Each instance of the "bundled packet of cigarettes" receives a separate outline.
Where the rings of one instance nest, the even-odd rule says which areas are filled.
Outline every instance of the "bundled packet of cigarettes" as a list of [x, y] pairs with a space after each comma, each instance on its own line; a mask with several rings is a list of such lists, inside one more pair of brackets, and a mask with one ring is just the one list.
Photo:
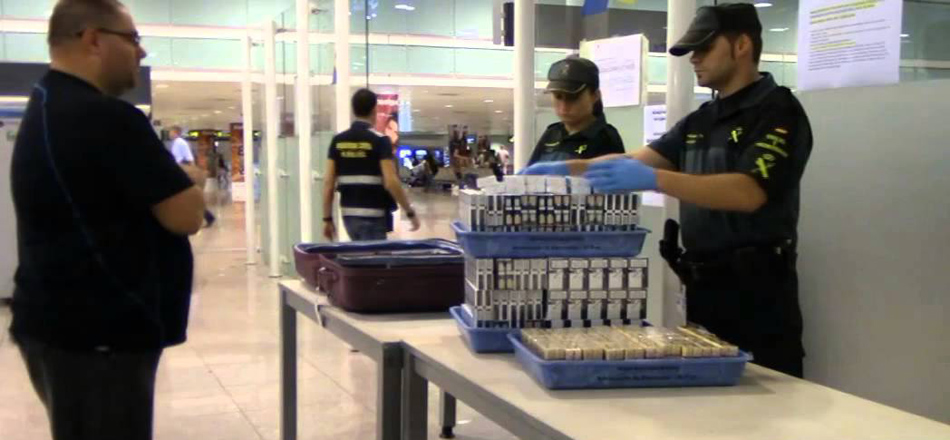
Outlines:
[[486, 232], [594, 232], [635, 230], [639, 222], [640, 197], [637, 193], [615, 194], [593, 194], [588, 180], [577, 177], [545, 176], [508, 176], [501, 183], [493, 177], [479, 179], [479, 190], [466, 189], [459, 192], [459, 220], [469, 231]]
[[465, 262], [466, 302], [478, 327], [531, 328], [582, 328], [617, 325], [637, 324], [646, 318], [648, 278], [648, 260], [644, 258], [476, 258], [468, 255]]
[[732, 357], [740, 355], [738, 347], [722, 340], [705, 330], [686, 327], [671, 329], [656, 327], [625, 326], [619, 327], [575, 328], [565, 329], [527, 329], [522, 331], [521, 338], [526, 347], [544, 360], [622, 360], [667, 358]]

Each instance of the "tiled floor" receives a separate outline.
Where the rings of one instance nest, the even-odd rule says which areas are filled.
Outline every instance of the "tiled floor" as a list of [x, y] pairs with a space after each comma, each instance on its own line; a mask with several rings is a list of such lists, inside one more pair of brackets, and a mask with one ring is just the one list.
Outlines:
[[[193, 239], [197, 267], [188, 343], [165, 351], [159, 370], [156, 403], [156, 440], [276, 440], [278, 436], [279, 404], [278, 389], [278, 314], [276, 281], [268, 278], [261, 266], [246, 266], [245, 261], [242, 211], [232, 206], [219, 208], [220, 222]], [[351, 353], [347, 346], [306, 319], [300, 319], [300, 360], [300, 439], [374, 439], [376, 377], [375, 363], [359, 353]], [[49, 438], [45, 413], [31, 387], [21, 360], [6, 334], [10, 317], [8, 308], [0, 306], [0, 440], [40, 440]], [[396, 237], [451, 237], [450, 222], [457, 215], [454, 199], [448, 195], [412, 193], [424, 228], [414, 233], [407, 231], [404, 222], [397, 225]], [[515, 437], [460, 404], [458, 439], [510, 439]], [[437, 389], [430, 387], [430, 438], [437, 438]]]

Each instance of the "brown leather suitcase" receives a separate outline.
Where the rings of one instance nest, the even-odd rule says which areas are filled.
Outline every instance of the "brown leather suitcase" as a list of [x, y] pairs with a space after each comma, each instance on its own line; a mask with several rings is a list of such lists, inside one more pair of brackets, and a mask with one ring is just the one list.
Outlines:
[[298, 258], [298, 271], [303, 277], [314, 279], [311, 283], [327, 293], [332, 304], [348, 311], [362, 313], [396, 313], [445, 311], [464, 302], [464, 253], [457, 244], [444, 240], [412, 241], [361, 242], [330, 245], [314, 245], [309, 248], [297, 246], [302, 258]]

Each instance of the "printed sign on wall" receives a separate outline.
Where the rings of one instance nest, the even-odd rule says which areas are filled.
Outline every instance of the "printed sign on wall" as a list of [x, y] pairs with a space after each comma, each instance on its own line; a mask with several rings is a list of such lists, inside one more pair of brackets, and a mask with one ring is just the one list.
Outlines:
[[638, 34], [622, 37], [590, 41], [588, 51], [582, 51], [590, 54], [590, 59], [598, 66], [600, 73], [601, 90], [603, 95], [603, 102], [605, 107], [638, 106], [644, 101], [642, 94], [645, 92], [645, 76], [643, 72], [646, 55], [645, 50], [649, 45], [643, 35]]
[[798, 89], [805, 90], [890, 84], [899, 82], [902, 12], [902, 0], [801, 0], [799, 10], [798, 47]]
[[665, 105], [644, 106], [643, 141], [643, 145], [647, 145], [666, 134], [667, 112]]

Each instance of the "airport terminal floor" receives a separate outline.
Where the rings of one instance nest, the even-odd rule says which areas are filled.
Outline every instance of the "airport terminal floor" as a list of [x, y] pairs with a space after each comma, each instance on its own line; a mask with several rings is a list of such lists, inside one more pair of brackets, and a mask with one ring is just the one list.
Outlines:
[[[215, 207], [220, 221], [192, 239], [196, 260], [196, 275], [188, 343], [165, 351], [159, 368], [155, 408], [155, 440], [276, 440], [278, 436], [279, 406], [279, 341], [277, 280], [268, 277], [264, 266], [246, 266], [245, 261], [243, 209], [231, 204]], [[351, 352], [348, 346], [307, 319], [299, 320], [300, 439], [363, 439], [375, 437], [376, 371], [374, 362], [360, 353]], [[0, 440], [27, 440], [50, 438], [46, 414], [31, 386], [19, 354], [5, 331], [0, 334]], [[450, 237], [449, 222], [457, 214], [455, 198], [448, 194], [413, 192], [411, 196], [422, 221], [422, 229], [408, 233], [406, 224], [398, 224], [392, 238]], [[458, 417], [457, 439], [504, 440], [516, 438], [460, 403]], [[438, 389], [430, 386], [430, 438], [437, 438]], [[9, 308], [0, 307], [0, 329], [9, 327]]]

